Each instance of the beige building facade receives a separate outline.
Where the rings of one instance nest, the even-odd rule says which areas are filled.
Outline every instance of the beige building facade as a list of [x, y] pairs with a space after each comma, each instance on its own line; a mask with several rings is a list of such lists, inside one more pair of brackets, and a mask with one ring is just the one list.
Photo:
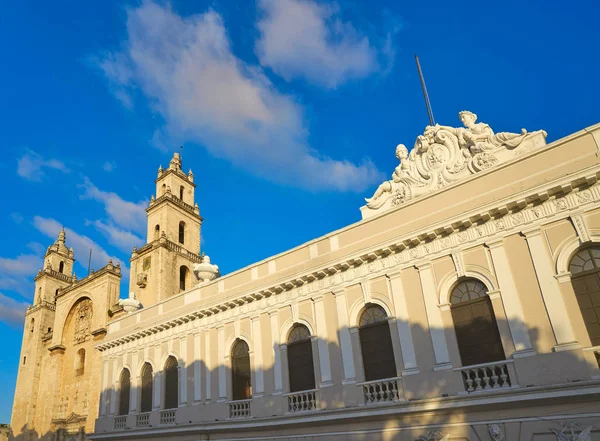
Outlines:
[[[470, 112], [460, 112], [464, 127], [429, 126], [410, 151], [401, 144], [395, 151], [400, 162], [390, 181], [384, 182], [361, 209], [363, 220], [231, 274], [220, 276], [217, 267], [199, 253], [200, 214], [193, 198], [193, 174], [181, 171], [181, 158], [176, 154], [167, 170], [158, 169], [157, 194], [148, 207], [148, 243], [131, 256], [130, 299], [114, 309], [115, 314], [89, 326], [89, 338], [78, 344], [77, 327], [68, 317], [83, 296], [84, 289], [57, 302], [52, 340], [28, 339], [27, 325], [42, 305], [37, 303], [28, 312], [23, 350], [62, 370], [63, 383], [57, 384], [52, 398], [57, 405], [76, 377], [78, 345], [88, 344], [97, 384], [88, 386], [89, 403], [83, 430], [94, 440], [158, 439], [199, 440], [524, 440], [600, 440], [600, 165], [600, 124], [546, 145], [545, 132], [495, 133]], [[22, 380], [36, 373], [20, 368], [12, 429], [22, 425], [64, 424], [29, 405], [46, 389]]]

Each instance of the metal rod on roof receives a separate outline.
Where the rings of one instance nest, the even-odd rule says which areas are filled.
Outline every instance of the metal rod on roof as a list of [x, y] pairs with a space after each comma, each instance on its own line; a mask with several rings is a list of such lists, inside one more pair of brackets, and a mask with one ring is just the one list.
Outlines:
[[424, 78], [420, 64], [419, 59], [417, 55], [415, 55], [415, 58], [418, 71], [422, 88], [423, 93], [426, 106], [430, 123], [431, 126], [435, 125], [435, 121], [431, 105], [426, 87]]

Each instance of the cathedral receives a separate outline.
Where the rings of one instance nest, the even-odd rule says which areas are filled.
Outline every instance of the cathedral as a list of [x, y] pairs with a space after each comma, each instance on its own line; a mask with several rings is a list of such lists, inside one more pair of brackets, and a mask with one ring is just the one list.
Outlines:
[[463, 127], [429, 125], [410, 149], [401, 144], [396, 147], [397, 167], [360, 209], [362, 220], [229, 274], [221, 275], [217, 266], [199, 252], [202, 218], [194, 197], [194, 174], [184, 172], [180, 155], [175, 153], [167, 169], [159, 168], [155, 191], [147, 208], [147, 244], [131, 253], [128, 296], [120, 296], [121, 266], [115, 261], [79, 280], [73, 272], [74, 255], [63, 229], [44, 255], [44, 264], [35, 277], [35, 302], [27, 309], [11, 425], [11, 440], [242, 440], [513, 441], [600, 441], [600, 123], [548, 144], [545, 131], [495, 132], [470, 111], [459, 113]]

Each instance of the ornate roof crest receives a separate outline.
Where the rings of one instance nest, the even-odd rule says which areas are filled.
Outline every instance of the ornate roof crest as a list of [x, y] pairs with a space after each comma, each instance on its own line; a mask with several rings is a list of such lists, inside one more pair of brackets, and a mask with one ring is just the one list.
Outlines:
[[363, 218], [367, 218], [393, 207], [435, 191], [483, 170], [493, 167], [546, 144], [546, 132], [542, 130], [529, 133], [524, 129], [519, 133], [500, 132], [495, 134], [487, 123], [477, 122], [477, 115], [469, 111], [461, 111], [459, 116], [464, 126], [457, 128], [439, 125], [427, 126], [423, 134], [419, 135], [410, 154], [405, 145], [399, 144], [396, 148], [396, 156], [400, 162], [393, 174], [391, 179], [381, 184], [371, 198], [366, 199], [366, 205], [361, 208]]

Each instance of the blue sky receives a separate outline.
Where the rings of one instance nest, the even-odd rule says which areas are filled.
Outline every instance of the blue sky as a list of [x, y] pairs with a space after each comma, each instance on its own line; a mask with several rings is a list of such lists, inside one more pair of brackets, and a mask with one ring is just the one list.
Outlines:
[[0, 381], [6, 392], [0, 399], [0, 422], [9, 422], [21, 340], [23, 310], [33, 297], [33, 280], [46, 247], [52, 243], [62, 224], [67, 228], [67, 245], [75, 247], [78, 276], [86, 275], [88, 248], [93, 248], [93, 268], [102, 267], [110, 256], [126, 264], [133, 244], [142, 244], [146, 226], [144, 209], [152, 193], [158, 164], [167, 165], [173, 151], [182, 144], [184, 169], [192, 168], [197, 182], [196, 198], [204, 218], [203, 249], [224, 274], [359, 220], [362, 202], [395, 167], [395, 144], [411, 145], [428, 122], [412, 55], [420, 55], [437, 123], [458, 126], [457, 111], [470, 109], [497, 131], [547, 130], [549, 142], [600, 121], [600, 99], [597, 16], [600, 8], [595, 1], [563, 2], [554, 1], [450, 2], [432, 0], [428, 2], [292, 0], [133, 2], [12, 2], [0, 10], [0, 39], [3, 43], [0, 76], [0, 182], [4, 209], [0, 217], [0, 334], [5, 342], [0, 357]]

